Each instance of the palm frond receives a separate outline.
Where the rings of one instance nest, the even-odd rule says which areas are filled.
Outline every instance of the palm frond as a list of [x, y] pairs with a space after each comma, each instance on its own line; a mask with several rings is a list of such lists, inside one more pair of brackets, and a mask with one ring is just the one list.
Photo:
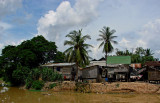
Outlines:
[[99, 46], [99, 48], [103, 46], [105, 43], [103, 41]]
[[64, 45], [68, 45], [73, 46], [75, 43], [72, 41], [68, 41], [67, 39], [64, 43]]

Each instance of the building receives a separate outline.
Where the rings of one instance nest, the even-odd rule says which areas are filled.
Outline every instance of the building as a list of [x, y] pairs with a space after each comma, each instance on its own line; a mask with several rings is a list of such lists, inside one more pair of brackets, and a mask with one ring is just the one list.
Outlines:
[[77, 68], [75, 63], [50, 63], [48, 64], [42, 65], [42, 67], [46, 67], [50, 68], [54, 70], [54, 72], [59, 72], [57, 73], [62, 74], [62, 76], [63, 76], [65, 80], [74, 80], [76, 73]]
[[101, 70], [99, 66], [98, 65], [94, 65], [92, 66], [88, 66], [84, 68], [81, 68], [78, 73], [80, 74], [83, 81], [96, 82], [100, 82], [101, 76], [100, 70]]
[[146, 81], [147, 79], [150, 83], [150, 81], [155, 81], [159, 83], [160, 83], [160, 61], [149, 61], [151, 62], [147, 62], [145, 63], [146, 69], [145, 75], [146, 74], [145, 76], [144, 74]]
[[107, 69], [107, 75], [103, 77], [106, 77], [111, 80], [113, 81], [117, 81], [117, 80], [119, 81], [124, 80], [128, 81], [130, 77], [129, 66], [131, 63], [131, 57], [129, 56], [108, 56], [107, 59], [107, 66], [106, 71]]

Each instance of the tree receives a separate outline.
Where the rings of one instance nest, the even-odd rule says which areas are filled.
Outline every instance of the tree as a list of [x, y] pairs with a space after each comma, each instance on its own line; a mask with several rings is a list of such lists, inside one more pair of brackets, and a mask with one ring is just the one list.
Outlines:
[[3, 77], [4, 77], [5, 81], [9, 81], [17, 85], [22, 84], [24, 84], [24, 78], [29, 72], [27, 71], [34, 71], [33, 69], [38, 67], [43, 64], [46, 63], [53, 61], [61, 61], [63, 60], [63, 56], [59, 59], [56, 55], [57, 53], [60, 57], [62, 54], [64, 54], [57, 50], [57, 45], [56, 47], [55, 42], [52, 42], [47, 40], [42, 36], [37, 36], [29, 40], [27, 40], [23, 42], [19, 45], [17, 46], [13, 46], [9, 45], [5, 47], [2, 51], [2, 55], [0, 58], [0, 72]]
[[106, 64], [107, 62], [107, 54], [112, 52], [114, 48], [113, 49], [112, 43], [115, 44], [117, 44], [117, 41], [114, 40], [117, 36], [112, 35], [117, 31], [113, 30], [110, 30], [110, 28], [105, 26], [101, 29], [103, 30], [98, 31], [100, 32], [99, 36], [101, 37], [96, 40], [98, 41], [102, 41], [100, 45], [99, 44], [99, 48], [103, 46], [103, 52], [105, 52]]
[[144, 55], [147, 56], [151, 56], [155, 53], [152, 53], [152, 50], [148, 48], [144, 50]]
[[66, 60], [69, 62], [75, 62], [77, 67], [76, 79], [78, 79], [78, 67], [83, 67], [89, 64], [89, 58], [90, 58], [88, 54], [89, 50], [86, 50], [90, 47], [94, 47], [93, 46], [85, 43], [85, 42], [87, 39], [91, 39], [92, 38], [88, 35], [84, 35], [83, 37], [82, 32], [82, 30], [77, 31], [73, 30], [75, 31], [72, 31], [68, 34], [65, 36], [67, 37], [71, 40], [67, 40], [64, 42], [64, 46], [65, 45], [71, 46], [64, 52], [66, 55]]

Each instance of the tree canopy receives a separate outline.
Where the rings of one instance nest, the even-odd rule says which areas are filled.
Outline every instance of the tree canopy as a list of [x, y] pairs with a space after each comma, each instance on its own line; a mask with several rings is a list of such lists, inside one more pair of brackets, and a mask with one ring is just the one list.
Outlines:
[[142, 63], [143, 64], [147, 61], [155, 61], [158, 59], [153, 57], [154, 52], [153, 54], [151, 50], [147, 48], [148, 49], [145, 49], [141, 47], [137, 47], [135, 51], [133, 52], [128, 51], [130, 50], [121, 51], [117, 49], [116, 54], [118, 56], [122, 56], [120, 55], [127, 56], [131, 56], [131, 62], [134, 63]]
[[99, 44], [99, 48], [103, 46], [103, 53], [104, 51], [106, 55], [105, 56], [107, 62], [107, 54], [112, 52], [114, 48], [113, 47], [112, 43], [115, 44], [117, 44], [117, 41], [113, 40], [118, 37], [113, 35], [116, 31], [113, 29], [114, 30], [110, 30], [110, 27], [103, 26], [105, 27], [101, 28], [103, 29], [98, 32], [100, 32], [99, 36], [101, 37], [96, 40], [98, 41], [102, 41], [100, 45]]
[[[23, 41], [20, 45], [15, 46], [9, 45], [5, 47], [2, 51], [2, 55], [0, 58], [0, 68], [1, 74], [6, 80], [7, 81], [18, 82], [22, 82], [20, 78], [25, 78], [25, 77], [29, 72], [31, 70], [34, 68], [36, 68], [41, 65], [52, 61], [53, 62], [64, 62], [64, 54], [61, 52], [57, 50], [57, 45], [56, 47], [55, 42], [52, 42], [47, 40], [42, 36], [37, 36], [35, 37], [34, 37], [30, 40]], [[60, 59], [58, 58], [61, 57]], [[23, 81], [24, 83], [24, 80]]]
[[90, 59], [88, 52], [91, 50], [86, 50], [90, 47], [91, 47], [93, 46], [84, 42], [88, 39], [91, 39], [90, 35], [84, 35], [83, 37], [82, 32], [82, 30], [77, 31], [73, 30], [75, 31], [72, 31], [68, 34], [65, 36], [67, 37], [71, 40], [67, 40], [64, 42], [64, 46], [65, 45], [71, 46], [64, 52], [66, 54], [66, 58], [68, 62], [74, 62], [78, 65], [76, 66], [79, 66], [83, 67], [89, 64], [89, 57]]

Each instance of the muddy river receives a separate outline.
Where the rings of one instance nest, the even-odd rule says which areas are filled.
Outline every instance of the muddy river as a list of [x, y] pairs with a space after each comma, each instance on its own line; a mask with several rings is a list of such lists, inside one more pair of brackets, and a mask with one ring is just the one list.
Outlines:
[[84, 93], [66, 92], [44, 92], [34, 91], [22, 90], [15, 87], [10, 87], [9, 89], [0, 87], [0, 103], [160, 103], [160, 95], [154, 94], [133, 94], [135, 93], [129, 94], [108, 94], [90, 93]]

